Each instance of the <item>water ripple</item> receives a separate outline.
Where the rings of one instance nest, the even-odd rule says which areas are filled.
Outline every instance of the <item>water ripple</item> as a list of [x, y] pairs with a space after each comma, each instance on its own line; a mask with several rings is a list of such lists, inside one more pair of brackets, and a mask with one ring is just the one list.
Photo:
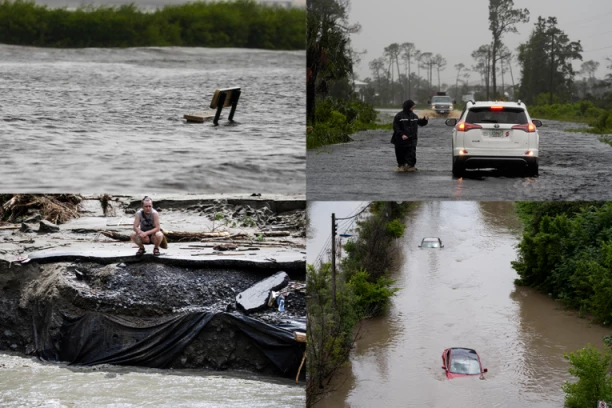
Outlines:
[[[3, 96], [0, 108], [0, 172], [3, 176], [0, 190], [13, 193], [25, 191], [54, 192], [70, 191], [128, 193], [134, 189], [153, 188], [157, 192], [181, 192], [187, 191], [226, 192], [249, 191], [284, 193], [304, 192], [305, 188], [305, 115], [304, 52], [168, 47], [164, 48], [98, 49], [45, 49], [0, 45], [0, 92]], [[233, 124], [222, 119], [218, 128], [208, 124], [185, 124], [182, 114], [206, 110], [214, 89], [240, 84], [243, 92]]]

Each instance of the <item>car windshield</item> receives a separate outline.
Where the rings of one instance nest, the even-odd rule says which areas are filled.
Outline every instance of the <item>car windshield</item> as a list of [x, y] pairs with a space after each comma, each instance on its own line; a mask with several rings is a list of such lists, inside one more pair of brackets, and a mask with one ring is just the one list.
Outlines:
[[505, 107], [501, 110], [491, 110], [490, 107], [476, 107], [469, 110], [465, 122], [474, 124], [479, 123], [491, 123], [514, 124], [527, 124], [528, 122], [524, 109], [518, 108], [513, 108]]
[[436, 248], [440, 247], [440, 246], [439, 242], [435, 241], [425, 241], [422, 243], [422, 247], [425, 248]]
[[460, 374], [466, 374], [470, 375], [475, 374], [480, 374], [480, 366], [476, 352], [472, 350], [462, 349], [454, 349], [451, 353], [451, 364], [449, 370], [451, 373]]
[[450, 103], [452, 102], [450, 97], [448, 96], [434, 96], [432, 99], [432, 103]]

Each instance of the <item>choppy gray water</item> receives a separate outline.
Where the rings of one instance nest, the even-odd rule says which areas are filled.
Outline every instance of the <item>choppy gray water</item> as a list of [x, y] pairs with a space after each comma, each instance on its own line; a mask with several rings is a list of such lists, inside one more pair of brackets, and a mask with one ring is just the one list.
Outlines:
[[[126, 192], [160, 193], [179, 192], [259, 192], [292, 193], [305, 191], [305, 52], [170, 47], [162, 48], [96, 49], [47, 49], [0, 45], [0, 190], [6, 192]], [[222, 118], [217, 128], [210, 124], [186, 124], [182, 114], [206, 110], [215, 89], [241, 85], [242, 93], [233, 124]], [[224, 112], [225, 119], [230, 111], [227, 107]]]
[[195, 370], [163, 370], [129, 367], [98, 366], [94, 367], [74, 367], [40, 362], [34, 359], [20, 357], [0, 352], [0, 405], [4, 407], [137, 407], [147, 406], [198, 407], [303, 407], [305, 403], [304, 385], [297, 385], [291, 380], [268, 378], [240, 373], [226, 373], [222, 374]]

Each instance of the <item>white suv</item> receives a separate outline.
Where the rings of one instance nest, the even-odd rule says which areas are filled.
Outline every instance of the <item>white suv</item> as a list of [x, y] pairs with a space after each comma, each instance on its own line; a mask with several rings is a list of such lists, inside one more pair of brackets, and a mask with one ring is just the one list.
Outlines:
[[479, 102], [469, 101], [458, 119], [446, 119], [447, 126], [454, 126], [452, 142], [453, 155], [452, 166], [453, 175], [460, 178], [466, 169], [488, 168], [517, 167], [527, 170], [529, 175], [538, 176], [539, 135], [536, 128], [542, 126], [542, 121], [531, 119], [524, 104], [520, 101], [516, 102]]

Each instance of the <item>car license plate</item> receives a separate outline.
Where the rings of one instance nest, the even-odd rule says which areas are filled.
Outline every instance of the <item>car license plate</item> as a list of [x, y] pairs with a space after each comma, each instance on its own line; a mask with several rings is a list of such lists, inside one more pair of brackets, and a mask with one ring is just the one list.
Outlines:
[[490, 130], [492, 131], [484, 132], [483, 132], [485, 136], [494, 137], [498, 138], [504, 136], [504, 130]]

